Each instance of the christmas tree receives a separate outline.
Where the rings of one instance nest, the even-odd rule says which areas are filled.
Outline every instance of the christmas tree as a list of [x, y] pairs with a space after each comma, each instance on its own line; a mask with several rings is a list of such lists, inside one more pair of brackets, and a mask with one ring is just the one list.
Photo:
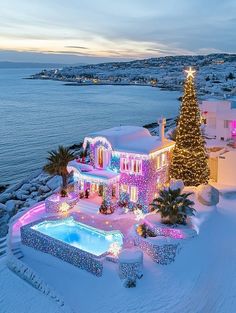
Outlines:
[[172, 158], [170, 169], [170, 177], [174, 179], [182, 179], [186, 186], [196, 186], [207, 183], [209, 178], [208, 158], [205, 147], [205, 142], [202, 135], [201, 130], [200, 112], [197, 101], [194, 83], [194, 75], [195, 71], [190, 66], [189, 70], [186, 70], [187, 76], [184, 87], [184, 94], [182, 100], [176, 133], [176, 142]]

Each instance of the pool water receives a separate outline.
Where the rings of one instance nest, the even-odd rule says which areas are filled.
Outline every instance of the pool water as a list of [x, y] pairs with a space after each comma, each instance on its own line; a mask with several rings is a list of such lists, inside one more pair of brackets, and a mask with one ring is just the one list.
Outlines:
[[115, 243], [121, 247], [123, 243], [123, 234], [119, 230], [107, 231], [100, 230], [82, 223], [76, 221], [73, 217], [63, 219], [59, 220], [48, 220], [44, 221], [32, 226], [32, 229], [51, 237], [90, 253], [94, 255], [99, 256], [110, 250], [109, 249], [111, 244]]

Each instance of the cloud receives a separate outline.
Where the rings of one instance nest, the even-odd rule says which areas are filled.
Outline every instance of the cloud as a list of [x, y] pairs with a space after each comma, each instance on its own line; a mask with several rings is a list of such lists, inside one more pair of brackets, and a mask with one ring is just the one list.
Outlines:
[[5, 50], [38, 51], [44, 53], [48, 51], [65, 55], [90, 56], [126, 58], [139, 58], [168, 55], [206, 53], [214, 51], [236, 52], [235, 34], [236, 24], [236, 0], [230, 0], [225, 1], [219, 0], [171, 0], [167, 1], [155, 0], [121, 0], [117, 1], [103, 0], [95, 0], [91, 1], [83, 0], [70, 0], [69, 4], [65, 6], [64, 0], [36, 0], [32, 1], [24, 0], [13, 0], [9, 1], [2, 1], [0, 15], [0, 40], [1, 48]]
[[89, 49], [87, 47], [81, 46], [71, 45], [67, 45], [69, 46], [65, 46], [65, 48], [69, 48], [78, 49]]

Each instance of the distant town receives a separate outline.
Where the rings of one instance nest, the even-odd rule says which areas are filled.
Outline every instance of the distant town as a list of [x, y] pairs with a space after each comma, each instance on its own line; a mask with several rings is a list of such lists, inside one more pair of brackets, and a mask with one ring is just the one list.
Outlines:
[[199, 95], [208, 95], [224, 97], [230, 96], [236, 94], [236, 54], [209, 54], [211, 55], [185, 56], [171, 56], [132, 61], [128, 62], [115, 62], [92, 65], [66, 66], [62, 68], [50, 69], [43, 70], [39, 73], [32, 75], [31, 78], [36, 79], [46, 79], [62, 81], [69, 85], [140, 85], [156, 87], [167, 90], [182, 90], [183, 78], [181, 74], [184, 68], [191, 65], [195, 67], [198, 73], [196, 80]]

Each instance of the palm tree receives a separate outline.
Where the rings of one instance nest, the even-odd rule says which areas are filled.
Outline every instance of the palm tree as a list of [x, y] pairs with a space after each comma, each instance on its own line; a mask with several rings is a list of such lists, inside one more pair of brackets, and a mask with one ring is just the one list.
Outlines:
[[160, 191], [158, 198], [154, 199], [151, 205], [151, 209], [155, 211], [160, 214], [163, 220], [171, 224], [185, 224], [188, 216], [193, 216], [195, 211], [192, 207], [195, 203], [187, 198], [193, 193], [185, 193], [181, 194], [181, 190], [179, 189], [173, 190], [169, 188], [168, 189], [164, 189]]
[[44, 171], [51, 175], [60, 175], [62, 178], [62, 183], [61, 196], [64, 197], [67, 195], [67, 191], [66, 191], [68, 183], [68, 176], [69, 174], [67, 170], [67, 166], [68, 162], [73, 160], [75, 157], [74, 153], [70, 151], [70, 149], [59, 145], [58, 150], [53, 150], [49, 153], [48, 151], [49, 155], [47, 158], [48, 162], [44, 167]]

